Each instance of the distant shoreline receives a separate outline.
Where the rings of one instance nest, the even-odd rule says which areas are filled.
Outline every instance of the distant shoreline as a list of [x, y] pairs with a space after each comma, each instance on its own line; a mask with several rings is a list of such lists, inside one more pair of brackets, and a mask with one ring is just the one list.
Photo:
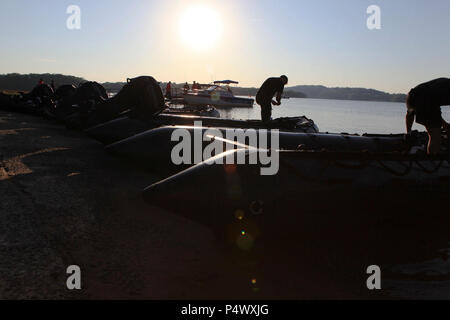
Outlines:
[[[301, 98], [320, 99], [339, 100], [362, 101], [391, 102], [405, 103], [406, 99], [406, 94], [393, 94], [373, 89], [361, 88], [350, 88], [338, 87], [332, 88], [319, 85], [298, 85], [296, 86], [290, 86], [285, 88], [285, 95], [291, 98]], [[20, 74], [14, 73], [12, 74], [0, 74], [0, 90], [19, 91], [31, 91], [42, 78], [44, 82], [49, 83], [53, 80], [57, 86], [65, 84], [69, 84], [78, 85], [83, 82], [87, 81], [86, 79], [69, 75], [55, 74]], [[251, 87], [232, 87], [234, 94], [240, 96], [255, 96], [259, 88]], [[108, 92], [118, 92], [127, 82], [107, 82], [102, 84]], [[181, 91], [184, 83], [173, 83], [171, 87]], [[161, 86], [164, 91], [166, 83], [161, 82]]]
[[[286, 100], [293, 99], [301, 99], [320, 100], [331, 100], [344, 101], [363, 102], [367, 102], [386, 103], [394, 103], [403, 104], [406, 102], [396, 101], [391, 101], [371, 100], [363, 100], [351, 99], [347, 99], [327, 98], [316, 98], [304, 97], [300, 98], [296, 97], [290, 97]], [[255, 96], [243, 96], [241, 97], [246, 97], [255, 98]], [[285, 98], [281, 99], [284, 100], [285, 100]]]

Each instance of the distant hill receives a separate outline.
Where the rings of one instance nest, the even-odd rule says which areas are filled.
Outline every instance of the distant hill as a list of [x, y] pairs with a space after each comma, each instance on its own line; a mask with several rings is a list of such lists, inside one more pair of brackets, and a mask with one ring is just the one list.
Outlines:
[[113, 82], [105, 82], [107, 83], [102, 83], [102, 84], [108, 92], [119, 92], [125, 84], [125, 82], [117, 82], [111, 83]]
[[[233, 91], [235, 95], [246, 96], [256, 96], [257, 92], [258, 92], [259, 88], [253, 88], [255, 87], [250, 88], [240, 87], [233, 87]], [[298, 91], [290, 90], [289, 88], [285, 88], [284, 92], [284, 96], [295, 98], [306, 98], [306, 95], [300, 91]]]
[[351, 100], [379, 101], [394, 102], [406, 102], [406, 94], [392, 94], [372, 89], [360, 88], [338, 88], [340, 87], [331, 88], [319, 85], [299, 85], [291, 87], [287, 88], [287, 90], [304, 93], [307, 98], [324, 99]]
[[[392, 102], [405, 102], [406, 98], [406, 94], [392, 94], [372, 89], [360, 88], [331, 88], [319, 85], [297, 85], [299, 86], [286, 87], [283, 95], [294, 98], [307, 98], [326, 99], [349, 100], [383, 101]], [[37, 85], [40, 79], [49, 84], [53, 79], [56, 86], [67, 84], [77, 85], [88, 80], [82, 78], [69, 75], [55, 74], [27, 74], [25, 75], [15, 73], [0, 75], [0, 90], [9, 90], [30, 91]], [[259, 88], [252, 87], [248, 88], [242, 87], [233, 87], [233, 91], [235, 95], [244, 96], [255, 96]], [[101, 84], [110, 92], [118, 92], [124, 86], [125, 82], [108, 82]], [[181, 89], [185, 83], [176, 84], [172, 86]], [[161, 83], [161, 88], [165, 89], [165, 83]]]
[[77, 85], [87, 80], [82, 78], [68, 75], [56, 74], [27, 74], [25, 75], [15, 73], [0, 75], [0, 90], [7, 90], [28, 91], [32, 90], [39, 82], [43, 78], [44, 82], [50, 84], [53, 79], [56, 87], [60, 85], [66, 84], [70, 84]]
[[[233, 93], [238, 96], [255, 96], [259, 88], [255, 88], [235, 87], [233, 85], [232, 89]], [[101, 84], [106, 88], [107, 91], [114, 92], [118, 92], [122, 88], [125, 83], [123, 82], [119, 82], [111, 83], [110, 82]], [[305, 98], [304, 94], [298, 91], [293, 91], [285, 90], [284, 95], [295, 98]], [[172, 88], [176, 88], [181, 91], [183, 89], [184, 83], [172, 83]], [[161, 88], [165, 91], [166, 84], [168, 83], [160, 83]], [[191, 82], [189, 85], [192, 86]]]
[[[326, 99], [349, 100], [383, 101], [390, 102], [406, 102], [406, 95], [402, 94], [391, 94], [373, 89], [357, 88], [329, 88], [324, 86], [306, 85], [299, 86], [285, 87], [284, 96], [295, 98], [307, 98]], [[259, 88], [251, 87], [232, 87], [233, 93], [239, 96], [255, 96]], [[105, 83], [103, 84], [107, 90], [116, 92], [120, 90], [125, 83], [117, 82], [119, 83]], [[181, 90], [184, 84], [179, 84], [173, 83], [171, 87]], [[166, 83], [161, 83], [161, 88], [165, 89]]]

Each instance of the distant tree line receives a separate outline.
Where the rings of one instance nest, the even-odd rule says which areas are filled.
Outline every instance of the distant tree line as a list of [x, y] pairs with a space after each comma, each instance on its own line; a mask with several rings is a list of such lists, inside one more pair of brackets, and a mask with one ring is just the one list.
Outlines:
[[72, 84], [77, 86], [81, 83], [86, 81], [85, 79], [78, 77], [68, 75], [56, 74], [27, 74], [23, 75], [21, 74], [14, 73], [10, 74], [0, 75], [0, 90], [7, 90], [28, 91], [32, 90], [39, 82], [41, 78], [45, 83], [50, 84], [53, 79], [56, 87], [65, 84]]
[[[255, 96], [259, 88], [248, 88], [231, 86], [234, 95], [241, 96]], [[125, 83], [123, 82], [117, 82], [113, 83], [109, 82], [103, 84], [107, 91], [113, 92], [117, 92], [121, 90], [121, 89]], [[297, 91], [293, 91], [285, 90], [284, 95], [289, 97], [296, 98], [305, 98], [306, 96], [302, 93]], [[177, 90], [182, 91], [185, 83], [172, 83], [172, 88]], [[160, 83], [161, 89], [165, 90], [167, 82], [163, 82], [165, 83]], [[192, 83], [189, 83], [189, 86], [192, 87]]]
[[301, 85], [299, 86], [290, 87], [289, 90], [300, 92], [304, 93], [308, 98], [323, 99], [350, 100], [378, 101], [393, 102], [406, 102], [406, 94], [392, 94], [372, 89], [360, 88], [331, 88], [323, 86], [317, 85]]
[[[324, 86], [307, 85], [287, 87], [285, 87], [284, 96], [294, 98], [332, 99], [341, 100], [356, 100], [369, 101], [392, 102], [406, 102], [406, 94], [392, 94], [372, 89], [360, 88], [329, 88]], [[245, 87], [232, 87], [233, 93], [239, 96], [255, 96], [259, 89], [254, 87], [247, 88]], [[117, 92], [122, 88], [125, 83], [121, 82], [115, 83], [105, 83], [103, 84], [108, 91]], [[185, 83], [172, 83], [172, 88], [175, 88], [181, 91]], [[166, 83], [161, 83], [160, 86], [165, 91]], [[193, 86], [190, 82], [189, 86]]]
[[107, 83], [102, 83], [102, 84], [108, 92], [119, 92], [125, 84], [125, 82], [117, 82], [111, 83], [113, 82], [105, 82]]
[[[258, 92], [259, 88], [251, 88], [237, 87], [233, 88], [234, 95], [247, 96], [256, 96], [257, 92]], [[305, 94], [299, 91], [293, 91], [288, 89], [290, 88], [285, 88], [283, 95], [283, 96], [287, 97], [296, 98], [306, 98]]]
[[[360, 88], [333, 88], [317, 85], [303, 85], [299, 86], [285, 87], [284, 96], [295, 98], [307, 98], [326, 99], [349, 100], [382, 101], [389, 102], [406, 102], [406, 94], [392, 94], [372, 89]], [[0, 75], [0, 90], [7, 90], [30, 91], [37, 85], [40, 79], [47, 83], [54, 81], [56, 87], [65, 84], [69, 84], [78, 85], [86, 80], [80, 77], [58, 74], [28, 74], [24, 75], [15, 73], [10, 74]], [[232, 87], [234, 94], [240, 96], [255, 96], [259, 88]], [[119, 92], [126, 82], [108, 82], [101, 84], [110, 92]], [[181, 91], [185, 83], [173, 83], [172, 87]], [[165, 89], [166, 83], [160, 83], [161, 89]], [[193, 84], [189, 83], [190, 87]]]

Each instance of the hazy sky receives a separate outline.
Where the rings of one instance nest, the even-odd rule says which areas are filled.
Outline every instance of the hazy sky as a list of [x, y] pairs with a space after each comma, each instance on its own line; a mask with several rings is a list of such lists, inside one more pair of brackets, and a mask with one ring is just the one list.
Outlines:
[[[346, 86], [369, 87], [390, 92], [405, 92], [418, 83], [441, 76], [450, 77], [450, 0], [224, 0], [220, 1], [154, 0], [0, 0], [0, 73], [39, 73], [43, 72], [71, 74], [98, 81], [122, 81], [126, 78], [141, 75], [152, 75], [160, 81], [193, 81], [208, 82], [219, 79], [236, 79], [244, 86], [259, 86], [266, 77], [287, 74], [291, 84], [321, 84], [329, 86]], [[67, 7], [72, 4], [81, 7], [81, 30], [70, 30], [66, 27]], [[374, 4], [381, 8], [381, 30], [367, 29], [367, 7]], [[200, 43], [202, 48], [193, 48]]]

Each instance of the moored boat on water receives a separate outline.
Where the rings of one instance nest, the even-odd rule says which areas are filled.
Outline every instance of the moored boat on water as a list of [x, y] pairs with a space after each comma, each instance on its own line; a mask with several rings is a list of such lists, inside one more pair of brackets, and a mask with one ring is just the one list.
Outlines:
[[252, 108], [254, 103], [254, 99], [236, 97], [233, 93], [230, 87], [230, 84], [238, 84], [238, 82], [230, 80], [224, 80], [222, 81], [216, 81], [212, 84], [207, 85], [203, 85], [204, 88], [191, 91], [183, 95], [184, 100], [186, 104], [199, 105], [212, 105], [219, 108]]

